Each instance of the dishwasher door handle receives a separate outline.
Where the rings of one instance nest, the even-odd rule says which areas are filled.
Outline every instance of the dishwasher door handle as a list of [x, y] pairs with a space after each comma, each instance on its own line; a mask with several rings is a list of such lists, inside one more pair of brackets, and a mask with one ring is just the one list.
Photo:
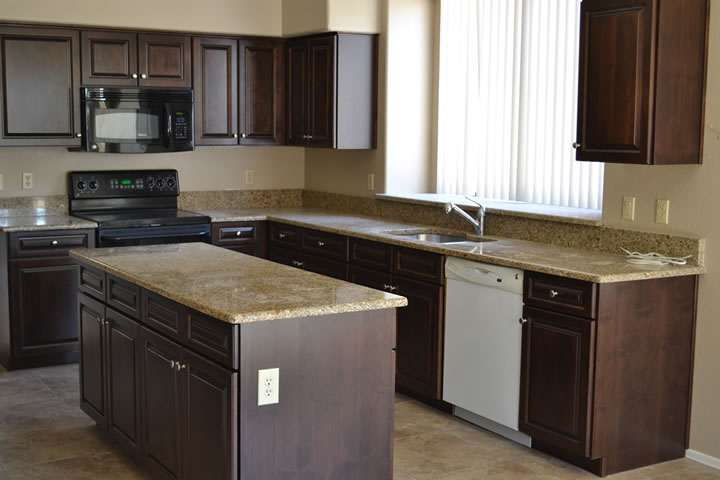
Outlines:
[[450, 266], [447, 268], [459, 277], [469, 282], [476, 283], [483, 283], [488, 282], [496, 284], [503, 283], [503, 278], [495, 273], [491, 271], [478, 267], [457, 269]]

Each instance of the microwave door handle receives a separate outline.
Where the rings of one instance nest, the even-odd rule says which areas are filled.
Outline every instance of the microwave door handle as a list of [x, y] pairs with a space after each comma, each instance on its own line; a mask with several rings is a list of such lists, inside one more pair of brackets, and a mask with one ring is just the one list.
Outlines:
[[164, 143], [166, 148], [169, 147], [172, 142], [172, 118], [171, 107], [170, 103], [165, 105], [166, 126], [166, 130]]

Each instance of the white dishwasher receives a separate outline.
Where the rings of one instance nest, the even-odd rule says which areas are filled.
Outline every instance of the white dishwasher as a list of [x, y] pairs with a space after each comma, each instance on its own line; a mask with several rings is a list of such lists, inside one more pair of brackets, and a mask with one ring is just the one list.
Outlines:
[[480, 263], [448, 256], [446, 263], [446, 323], [444, 353], [443, 399], [455, 406], [454, 415], [529, 447], [532, 438], [518, 431], [519, 412], [522, 326], [519, 320], [522, 316], [523, 296], [523, 271], [505, 267]]

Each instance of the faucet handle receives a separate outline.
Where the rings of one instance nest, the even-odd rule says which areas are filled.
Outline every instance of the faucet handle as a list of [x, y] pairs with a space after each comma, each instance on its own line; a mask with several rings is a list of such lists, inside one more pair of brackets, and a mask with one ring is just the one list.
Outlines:
[[480, 207], [484, 214], [484, 212], [486, 207], [481, 203], [473, 198], [469, 196], [465, 196], [466, 199], [474, 203]]

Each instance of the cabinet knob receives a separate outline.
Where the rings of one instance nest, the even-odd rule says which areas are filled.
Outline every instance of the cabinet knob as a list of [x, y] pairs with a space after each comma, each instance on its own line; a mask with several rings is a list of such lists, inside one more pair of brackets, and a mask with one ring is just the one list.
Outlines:
[[144, 73], [140, 75], [142, 76], [141, 77], [142, 79], [146, 79], [147, 77], [148, 76]]
[[238, 135], [235, 133], [233, 133], [232, 136], [234, 138], [238, 138]]
[[175, 368], [178, 372], [186, 368], [186, 365], [179, 363], [181, 362], [176, 362], [175, 364]]
[[560, 294], [558, 292], [554, 290], [550, 290], [549, 295], [552, 298], [554, 298]]
[[99, 317], [95, 317], [98, 324], [101, 325], [102, 325], [102, 319]]
[[82, 137], [82, 133], [77, 133], [74, 135], [78, 138], [81, 138]]
[[280, 234], [279, 232], [278, 237], [281, 239], [285, 238], [286, 236], [285, 234], [281, 233]]
[[246, 138], [247, 137], [246, 133], [242, 133], [241, 136], [242, 138]]
[[304, 134], [306, 135], [304, 135], [301, 137], [305, 140], [308, 139], [308, 135]]
[[320, 241], [318, 241], [317, 244], [318, 247], [322, 247], [326, 244], [324, 242]]
[[111, 325], [111, 321], [109, 320], [107, 320], [103, 322], [104, 327], [105, 326], [109, 326]]
[[573, 146], [574, 149], [578, 149], [581, 148], [581, 144], [577, 142], [574, 142], [572, 146]]
[[523, 317], [519, 318], [519, 323], [522, 325], [526, 324], [529, 321], [525, 318], [521, 318]]
[[303, 262], [299, 261], [293, 260], [293, 265], [299, 268], [300, 268], [304, 265]]
[[236, 233], [236, 237], [240, 237], [242, 235], [242, 231], [237, 231]]
[[134, 73], [131, 75], [133, 79], [137, 79], [138, 77], [137, 73]]
[[395, 292], [397, 289], [397, 287], [391, 285], [385, 284], [383, 285], [384, 289], [385, 290], [391, 292]]
[[171, 360], [170, 363], [171, 368], [174, 369], [176, 364], [177, 363], [173, 360]]
[[57, 240], [52, 240], [51, 243], [52, 246], [57, 246], [59, 244]]
[[313, 136], [312, 135], [308, 135], [307, 138], [307, 139], [312, 140], [313, 138]]

